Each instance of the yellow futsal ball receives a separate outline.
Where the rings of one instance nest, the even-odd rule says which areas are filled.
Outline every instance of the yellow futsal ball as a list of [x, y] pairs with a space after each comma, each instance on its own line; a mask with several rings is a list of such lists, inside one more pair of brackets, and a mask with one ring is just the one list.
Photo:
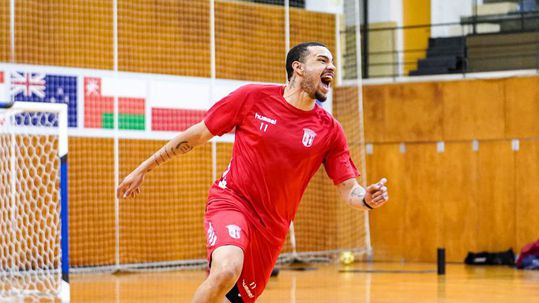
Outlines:
[[354, 255], [352, 252], [348, 251], [345, 251], [340, 254], [340, 262], [345, 265], [348, 265], [353, 263], [355, 259]]

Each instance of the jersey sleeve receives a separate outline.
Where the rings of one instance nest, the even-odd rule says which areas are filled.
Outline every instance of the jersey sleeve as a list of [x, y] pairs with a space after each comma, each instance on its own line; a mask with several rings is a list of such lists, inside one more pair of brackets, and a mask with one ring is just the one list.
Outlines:
[[249, 85], [239, 88], [213, 105], [206, 113], [204, 117], [204, 122], [209, 131], [215, 136], [221, 136], [229, 132], [241, 122], [244, 115], [243, 111], [250, 89]]
[[337, 122], [337, 127], [335, 131], [335, 138], [331, 146], [324, 159], [324, 167], [329, 177], [333, 180], [334, 184], [338, 184], [346, 180], [359, 176], [359, 173], [351, 158], [344, 132], [341, 126]]

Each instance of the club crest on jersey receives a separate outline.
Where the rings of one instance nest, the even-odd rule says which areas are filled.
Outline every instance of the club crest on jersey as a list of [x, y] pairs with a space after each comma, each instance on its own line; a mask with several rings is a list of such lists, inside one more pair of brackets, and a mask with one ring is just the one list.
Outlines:
[[239, 239], [240, 238], [240, 234], [241, 228], [235, 225], [228, 225], [226, 226], [229, 232], [230, 237], [231, 237], [235, 239]]
[[305, 128], [304, 127], [304, 132], [302, 142], [305, 147], [309, 147], [312, 146], [314, 140], [317, 134], [313, 131], [309, 129]]

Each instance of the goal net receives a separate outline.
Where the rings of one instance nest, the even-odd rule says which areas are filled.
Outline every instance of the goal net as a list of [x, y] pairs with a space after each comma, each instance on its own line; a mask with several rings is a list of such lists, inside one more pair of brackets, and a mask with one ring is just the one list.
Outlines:
[[[114, 189], [125, 176], [175, 135], [201, 120], [211, 105], [238, 87], [250, 83], [286, 84], [285, 58], [288, 49], [301, 42], [317, 41], [325, 44], [333, 54], [339, 80], [334, 83], [331, 95], [323, 106], [341, 122], [346, 134], [354, 162], [365, 177], [361, 120], [362, 115], [359, 64], [358, 0], [331, 1], [263, 0], [124, 1], [85, 1], [69, 1], [51, 5], [43, 1], [16, 1], [16, 17], [10, 32], [0, 32], [0, 60], [10, 64], [0, 64], [0, 98], [2, 85], [20, 86], [20, 91], [42, 82], [41, 94], [15, 94], [20, 101], [61, 102], [68, 97], [70, 154], [69, 161], [69, 224], [71, 269], [79, 272], [100, 270], [105, 271], [202, 267], [206, 265], [206, 236], [204, 232], [203, 215], [209, 187], [225, 170], [231, 158], [234, 135], [228, 134], [160, 166], [146, 177], [142, 193], [134, 200], [117, 200]], [[361, 256], [370, 251], [368, 221], [364, 212], [351, 209], [337, 194], [335, 187], [322, 167], [312, 179], [300, 205], [291, 234], [282, 250], [284, 262], [295, 258], [330, 260], [341, 251], [352, 251]], [[0, 12], [9, 21], [9, 9]], [[3, 42], [14, 36], [16, 43]]]
[[17, 301], [29, 298], [57, 298], [66, 301], [68, 290], [67, 285], [61, 278], [67, 279], [67, 259], [62, 259], [62, 251], [67, 250], [67, 246], [62, 247], [62, 216], [64, 212], [62, 202], [67, 199], [62, 193], [62, 184], [66, 179], [65, 158], [67, 154], [67, 108], [61, 104], [16, 103], [9, 109], [0, 109], [0, 297], [7, 300], [12, 299]]

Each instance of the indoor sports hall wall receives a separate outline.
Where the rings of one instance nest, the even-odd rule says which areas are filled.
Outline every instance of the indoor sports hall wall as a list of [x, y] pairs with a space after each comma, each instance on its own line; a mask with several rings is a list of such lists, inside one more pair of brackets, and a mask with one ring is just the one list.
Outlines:
[[[119, 260], [121, 264], [200, 259], [205, 258], [205, 237], [202, 222], [208, 188], [213, 181], [211, 145], [206, 145], [152, 173], [148, 178], [142, 195], [137, 200], [121, 201], [119, 208], [119, 254], [115, 246], [117, 234], [114, 199], [114, 139], [101, 137], [99, 127], [107, 128], [104, 123], [95, 130], [96, 138], [89, 135], [69, 135], [70, 261], [73, 267], [112, 265]], [[104, 72], [114, 70], [114, 30], [112, 1], [99, 0], [83, 1], [15, 1], [15, 42], [11, 50], [9, 0], [0, 0], [0, 62], [28, 64], [23, 70], [31, 73], [32, 65], [89, 69]], [[155, 73], [158, 80], [163, 74], [207, 78], [211, 77], [210, 54], [210, 4], [209, 0], [181, 1], [134, 1], [118, 0], [118, 72]], [[215, 5], [215, 77], [219, 79], [282, 83], [286, 80], [284, 66], [285, 55], [284, 8], [280, 6], [216, 0]], [[333, 186], [322, 169], [314, 178], [306, 193], [295, 223], [298, 252], [331, 250], [337, 247], [356, 247], [360, 244], [363, 221], [359, 213], [351, 213], [338, 199]], [[290, 45], [305, 41], [322, 41], [335, 53], [336, 40], [335, 15], [290, 8]], [[164, 140], [119, 139], [120, 179], [162, 145]], [[217, 176], [224, 171], [230, 159], [232, 143], [217, 143]], [[352, 97], [341, 111], [358, 106]], [[87, 130], [87, 120], [78, 122], [77, 129]], [[10, 76], [8, 72], [0, 71], [2, 85]], [[112, 75], [101, 75], [100, 85], [105, 83]], [[354, 157], [359, 157], [359, 147], [353, 147]], [[87, 99], [84, 108], [87, 119], [89, 103]], [[289, 252], [291, 248], [288, 241], [283, 251]], [[83, 95], [87, 97], [85, 78]], [[89, 71], [85, 77], [94, 74]]]
[[[391, 197], [389, 205], [371, 213], [371, 235], [375, 260], [408, 260], [435, 261], [437, 247], [445, 247], [448, 260], [462, 262], [468, 251], [501, 251], [511, 247], [518, 252], [523, 245], [538, 238], [537, 228], [539, 189], [539, 106], [539, 77], [515, 77], [503, 79], [450, 81], [372, 85], [364, 86], [365, 122], [366, 141], [371, 144], [367, 159], [369, 180], [374, 181], [383, 176], [388, 177]], [[339, 88], [335, 94], [335, 104], [340, 103]]]
[[[373, 151], [367, 157], [369, 182], [384, 176], [389, 178], [391, 201], [386, 207], [371, 213], [371, 236], [376, 260], [434, 260], [436, 247], [445, 245], [449, 261], [461, 261], [468, 250], [502, 250], [512, 246], [516, 249], [537, 238], [533, 221], [539, 214], [535, 201], [539, 194], [536, 184], [539, 180], [539, 139], [538, 77], [375, 85], [365, 86], [364, 93], [366, 139]], [[143, 194], [135, 201], [123, 201], [120, 205], [120, 262], [155, 262], [171, 260], [205, 258], [202, 216], [208, 188], [212, 181], [211, 146], [206, 145], [164, 166], [149, 176]], [[0, 0], [0, 62], [36, 65], [58, 66], [110, 71], [114, 69], [113, 9], [110, 0], [41, 1], [37, 0], [16, 1], [14, 53], [10, 46], [9, 0]], [[211, 74], [210, 51], [209, 0], [195, 0], [184, 6], [182, 1], [138, 1], [118, 0], [118, 71], [137, 72], [208, 78]], [[71, 135], [69, 158], [70, 231], [71, 261], [73, 266], [111, 265], [117, 262], [114, 193], [114, 139]], [[215, 1], [216, 79], [223, 79], [283, 83], [285, 79], [283, 64], [285, 55], [284, 11], [281, 7], [240, 2]], [[357, 246], [349, 235], [364, 232], [362, 218], [339, 201], [333, 186], [322, 169], [311, 182], [296, 218], [297, 251], [314, 251]], [[336, 53], [335, 15], [290, 8], [290, 44], [310, 40], [323, 41]], [[355, 162], [361, 163], [361, 150], [357, 126], [357, 90], [341, 86], [334, 91], [333, 112], [345, 128]], [[160, 140], [120, 139], [120, 177], [124, 176], [140, 162], [165, 142]], [[217, 176], [223, 172], [230, 158], [231, 143], [217, 143]], [[518, 151], [513, 151], [514, 139], [518, 139]], [[478, 151], [473, 150], [473, 139], [478, 141]]]
[[[212, 181], [211, 144], [206, 144], [152, 172], [147, 178], [143, 192], [136, 200], [122, 200], [120, 207], [121, 239], [120, 256], [122, 263], [159, 262], [170, 260], [187, 260], [205, 258], [205, 238], [202, 222], [207, 193]], [[115, 262], [115, 239], [113, 149], [113, 139], [79, 138], [70, 138], [69, 182], [70, 208], [70, 254], [72, 266], [109, 265]], [[312, 251], [329, 250], [341, 243], [349, 243], [348, 239], [340, 239], [336, 235], [344, 229], [358, 228], [357, 223], [345, 226], [343, 218], [349, 210], [339, 199], [334, 187], [322, 168], [313, 179], [305, 195], [296, 220], [296, 236], [298, 240], [298, 251]], [[120, 140], [120, 154], [127, 155], [120, 159], [121, 176], [125, 176], [132, 169], [162, 145], [166, 141], [144, 140]], [[217, 170], [219, 174], [225, 170], [230, 159], [232, 148], [232, 143], [217, 143]], [[288, 242], [283, 251], [290, 252]]]
[[[191, 0], [187, 6], [184, 1], [159, 1], [150, 3], [146, 1], [118, 0], [118, 71], [125, 71], [203, 77], [210, 77], [210, 5], [208, 0]], [[76, 0], [72, 1], [15, 1], [15, 62], [20, 63], [113, 70], [114, 66], [113, 45], [113, 7], [110, 0]], [[215, 1], [216, 78], [281, 83], [286, 80], [282, 63], [285, 59], [284, 9], [278, 6], [239, 2]], [[323, 41], [331, 50], [335, 51], [335, 15], [290, 8], [290, 44], [294, 45], [301, 41]], [[0, 62], [10, 62], [9, 0], [0, 0]]]

